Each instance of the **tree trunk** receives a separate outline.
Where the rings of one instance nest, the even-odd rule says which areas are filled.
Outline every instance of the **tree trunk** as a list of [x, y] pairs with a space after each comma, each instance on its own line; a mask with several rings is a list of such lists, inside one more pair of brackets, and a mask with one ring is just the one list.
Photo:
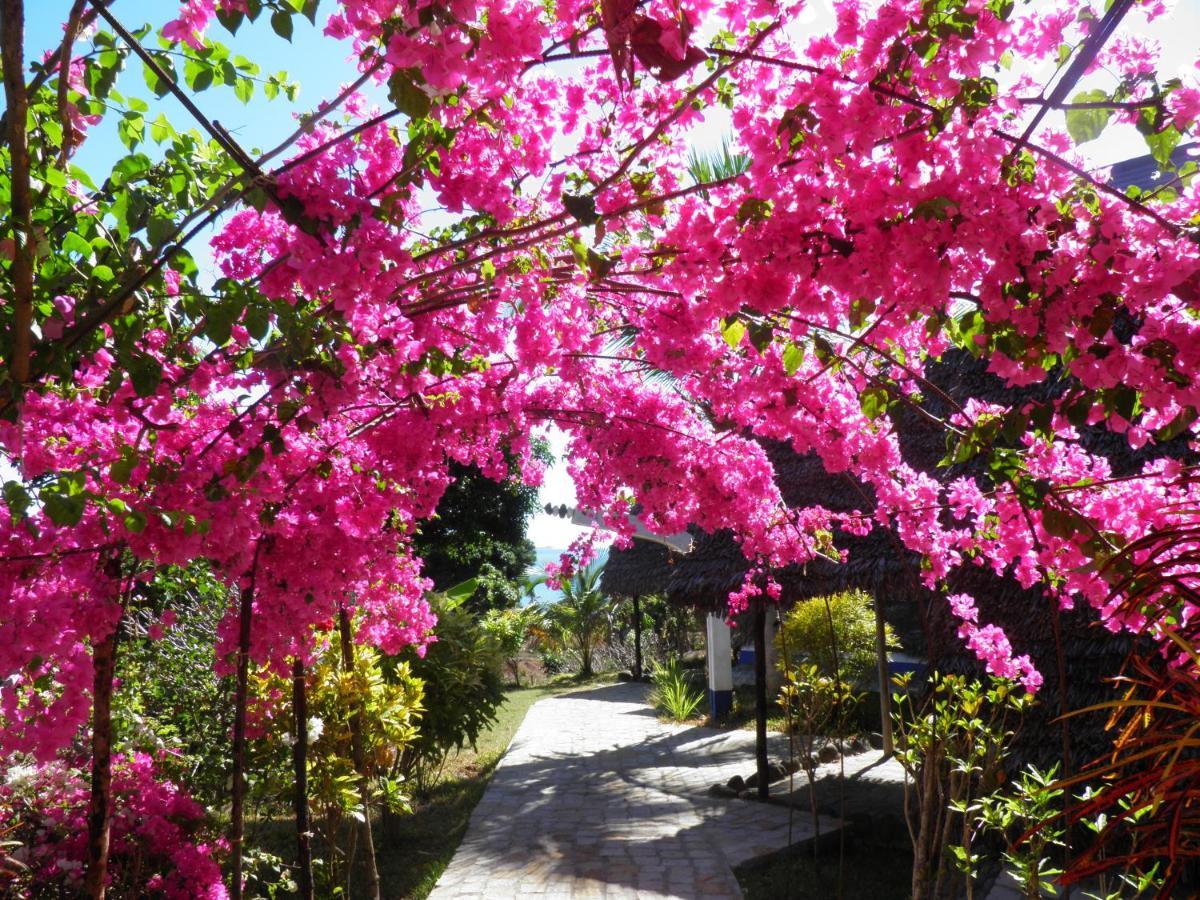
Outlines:
[[581, 669], [580, 674], [581, 678], [589, 678], [593, 676], [592, 665], [592, 655], [590, 642], [580, 641]]
[[253, 573], [249, 583], [241, 592], [239, 618], [239, 633], [236, 660], [235, 704], [234, 713], [232, 757], [233, 768], [231, 800], [230, 846], [231, 868], [230, 900], [242, 900], [243, 865], [242, 852], [244, 822], [246, 730], [249, 652], [251, 633], [254, 588]]
[[[1062, 636], [1060, 607], [1056, 601], [1051, 600], [1052, 628], [1056, 658], [1062, 759], [1061, 778], [1069, 779], [1074, 775], [1070, 732], [1070, 707], [1067, 690], [1067, 677], [1065, 657]], [[1072, 867], [1072, 840], [1071, 827], [1073, 802], [1071, 794], [1068, 789], [1062, 793], [1064, 830], [1062, 851], [1063, 855], [1063, 868], [1069, 872]], [[1062, 896], [1063, 900], [1070, 900], [1072, 888], [1072, 884], [1064, 884]]]
[[635, 652], [634, 675], [635, 679], [640, 681], [643, 677], [643, 664], [641, 640], [642, 622], [639, 597], [636, 595], [632, 598], [633, 614], [634, 648]]
[[308, 751], [307, 704], [304, 663], [298, 656], [293, 663], [293, 702], [295, 741], [293, 745], [294, 791], [294, 806], [297, 843], [297, 860], [299, 887], [302, 900], [313, 900], [313, 878], [310, 840], [311, 834], [307, 793], [307, 755]]
[[10, 149], [10, 168], [11, 182], [9, 219], [14, 243], [14, 254], [11, 268], [13, 323], [11, 356], [9, 362], [10, 377], [18, 391], [30, 379], [32, 350], [34, 237], [32, 222], [32, 200], [30, 180], [30, 162], [26, 132], [28, 101], [23, 58], [24, 44], [24, 0], [0, 0], [0, 45], [7, 110], [5, 118], [8, 133], [4, 136]]
[[760, 598], [756, 602], [753, 625], [755, 661], [756, 750], [757, 792], [759, 799], [765, 800], [769, 797], [767, 737], [767, 694], [766, 671], [766, 624], [765, 601]]
[[[380, 900], [380, 887], [370, 817], [370, 786], [365, 764], [362, 711], [361, 707], [354, 710], [351, 720], [351, 738], [352, 760], [359, 777], [359, 788], [364, 817], [358, 825], [359, 837], [363, 845], [367, 884], [362, 895], [372, 900]], [[355, 669], [350, 616], [344, 606], [339, 611], [339, 628], [343, 669], [351, 674]]]
[[88, 838], [85, 883], [85, 895], [93, 900], [104, 900], [106, 893], [106, 881], [111, 828], [111, 760], [112, 738], [111, 708], [118, 638], [121, 625], [120, 618], [111, 634], [93, 647], [94, 674], [93, 687], [92, 758], [91, 787], [88, 814]]

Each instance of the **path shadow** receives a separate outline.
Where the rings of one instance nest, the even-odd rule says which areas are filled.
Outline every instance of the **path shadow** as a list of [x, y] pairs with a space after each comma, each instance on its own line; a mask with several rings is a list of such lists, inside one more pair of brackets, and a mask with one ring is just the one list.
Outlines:
[[731, 867], [751, 857], [777, 851], [787, 846], [789, 817], [794, 820], [793, 838], [802, 839], [810, 835], [809, 824], [780, 807], [707, 796], [708, 785], [753, 770], [753, 734], [723, 731], [699, 726], [647, 725], [645, 717], [657, 718], [645, 705], [647, 685], [633, 683], [583, 689], [538, 702], [528, 716], [564, 715], [594, 721], [603, 734], [578, 731], [578, 721], [564, 722], [561, 736], [547, 735], [544, 722], [524, 734], [527, 718], [472, 816], [472, 825], [458, 852], [501, 879], [529, 877], [523, 873], [536, 869], [552, 879], [575, 879], [684, 896], [739, 896]]

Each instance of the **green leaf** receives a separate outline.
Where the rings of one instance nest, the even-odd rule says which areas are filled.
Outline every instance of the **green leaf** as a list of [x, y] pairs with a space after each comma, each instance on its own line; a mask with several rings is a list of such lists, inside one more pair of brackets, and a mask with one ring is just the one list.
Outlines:
[[100, 264], [93, 267], [92, 272], [93, 276], [98, 280], [104, 282], [110, 282], [114, 280], [115, 275], [112, 269], [108, 265]]
[[[1113, 115], [1112, 108], [1098, 108], [1096, 109], [1067, 109], [1066, 114], [1066, 123], [1068, 132], [1076, 144], [1081, 144], [1098, 138], [1105, 128]], [[1071, 102], [1078, 103], [1106, 102], [1111, 99], [1105, 91], [1097, 89], [1077, 93]]]
[[121, 451], [121, 457], [112, 464], [109, 471], [110, 478], [117, 484], [127, 484], [138, 461], [138, 456], [132, 447], [125, 445]]
[[1049, 535], [1065, 539], [1069, 538], [1076, 534], [1082, 524], [1077, 515], [1067, 510], [1060, 509], [1052, 505], [1047, 505], [1041, 511], [1043, 528]]
[[432, 105], [430, 97], [421, 89], [410, 75], [407, 70], [400, 70], [395, 72], [389, 80], [389, 97], [398, 109], [411, 119], [417, 119], [424, 118], [428, 113]]
[[252, 79], [247, 77], [242, 77], [237, 79], [234, 85], [235, 94], [240, 101], [244, 103], [248, 103], [252, 97], [254, 88], [254, 83]]
[[586, 254], [586, 264], [588, 269], [593, 276], [598, 279], [606, 277], [618, 261], [619, 257], [608, 257], [601, 254], [592, 248], [588, 248]]
[[3, 486], [3, 497], [9, 509], [11, 517], [15, 521], [22, 519], [26, 516], [28, 510], [32, 504], [32, 500], [22, 483], [15, 481], [6, 481]]
[[805, 357], [805, 351], [802, 345], [794, 343], [789, 343], [782, 352], [782, 360], [785, 371], [789, 376], [794, 376], [802, 364]]
[[875, 420], [886, 411], [889, 403], [889, 392], [883, 387], [872, 387], [860, 393], [860, 405], [865, 416], [871, 420]]
[[1143, 136], [1146, 144], [1159, 166], [1165, 169], [1171, 167], [1171, 155], [1181, 141], [1181, 134], [1173, 125], [1152, 134], [1147, 134]]
[[451, 587], [444, 592], [447, 598], [452, 601], [461, 603], [474, 594], [478, 586], [478, 578], [472, 578]]
[[135, 149], [137, 145], [143, 141], [145, 132], [145, 121], [142, 115], [137, 113], [126, 113], [118, 124], [118, 135], [123, 144], [131, 151]]
[[587, 270], [588, 266], [588, 257], [589, 249], [584, 241], [576, 235], [569, 235], [567, 241], [577, 264], [582, 270]]
[[290, 42], [293, 34], [293, 24], [291, 12], [280, 10], [272, 14], [271, 19], [271, 26], [275, 33], [286, 40]]
[[244, 13], [232, 10], [225, 11], [219, 5], [216, 11], [216, 16], [221, 25], [232, 35], [236, 33], [244, 20]]
[[92, 249], [89, 242], [76, 232], [68, 232], [64, 237], [62, 243], [62, 248], [65, 252], [72, 253], [77, 253], [86, 259], [91, 255]]
[[166, 82], [158, 77], [156, 73], [148, 66], [143, 66], [142, 69], [144, 80], [147, 86], [156, 96], [161, 97], [168, 93], [169, 88]]
[[1198, 418], [1198, 411], [1191, 407], [1184, 407], [1167, 425], [1159, 429], [1155, 434], [1156, 441], [1169, 441], [1185, 433]]
[[574, 195], [563, 193], [562, 198], [563, 207], [577, 220], [584, 225], [591, 225], [599, 220], [594, 196], [588, 195]]
[[738, 349], [746, 332], [746, 325], [736, 318], [728, 321], [722, 326], [721, 331], [722, 336], [726, 343], [733, 349]]
[[163, 246], [173, 233], [175, 228], [175, 223], [170, 219], [160, 215], [152, 215], [147, 225], [147, 235], [152, 245], [158, 247]]
[[158, 361], [150, 357], [143, 356], [135, 359], [132, 364], [129, 372], [131, 381], [136, 392], [139, 397], [147, 397], [153, 395], [157, 389], [162, 378], [162, 366]]
[[184, 80], [189, 88], [197, 92], [205, 90], [213, 84], [213, 72], [210, 66], [189, 57], [184, 68]]
[[59, 169], [49, 168], [42, 171], [42, 177], [45, 183], [54, 187], [62, 188], [66, 187], [67, 181], [67, 174]]
[[258, 340], [263, 340], [268, 335], [270, 328], [269, 310], [261, 306], [256, 305], [248, 308], [244, 318], [244, 324], [251, 336]]
[[944, 221], [950, 218], [951, 214], [956, 214], [959, 207], [957, 202], [947, 197], [937, 196], [920, 201], [914, 207], [913, 213], [914, 217], [919, 219]]
[[735, 217], [737, 222], [743, 225], [747, 223], [760, 224], [769, 218], [773, 209], [773, 201], [750, 197], [743, 201], [736, 212]]
[[66, 494], [56, 491], [47, 490], [42, 491], [40, 495], [45, 513], [55, 525], [67, 527], [72, 527], [78, 524], [86, 507], [87, 497], [82, 494]]
[[123, 516], [123, 523], [126, 529], [134, 534], [141, 533], [145, 529], [147, 522], [145, 515], [136, 510], [131, 510]]
[[150, 124], [150, 134], [153, 141], [160, 144], [175, 134], [174, 128], [167, 119], [164, 113], [160, 113], [158, 117]]

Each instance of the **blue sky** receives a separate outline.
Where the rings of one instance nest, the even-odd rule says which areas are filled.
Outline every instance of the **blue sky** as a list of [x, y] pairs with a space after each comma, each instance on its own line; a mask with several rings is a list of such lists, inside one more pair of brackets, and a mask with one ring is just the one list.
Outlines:
[[[231, 88], [217, 86], [195, 96], [196, 103], [206, 115], [219, 120], [247, 149], [265, 149], [295, 128], [294, 114], [315, 108], [323, 99], [336, 94], [342, 85], [358, 77], [353, 63], [347, 59], [350, 45], [324, 38], [320, 30], [328, 14], [318, 14], [316, 27], [301, 16], [293, 16], [294, 32], [291, 44], [276, 35], [262, 18], [254, 27], [245, 26], [233, 37], [215, 22], [209, 30], [211, 36], [260, 65], [264, 73], [284, 71], [302, 86], [294, 104], [282, 96], [268, 102], [258, 89], [248, 105], [237, 100]], [[61, 41], [62, 28], [71, 4], [70, 0], [40, 0], [27, 5], [27, 59], [38, 59]], [[110, 5], [113, 13], [130, 31], [147, 22], [157, 28], [173, 17], [179, 5], [173, 0], [118, 0]], [[132, 59], [118, 83], [118, 90], [138, 96], [150, 102], [153, 111], [163, 111], [178, 129], [198, 127], [174, 98], [156, 99], [144, 84], [140, 63]], [[116, 138], [115, 121], [101, 126], [82, 148], [76, 161], [86, 169], [102, 170], [126, 151]], [[146, 41], [154, 47], [153, 36]]]

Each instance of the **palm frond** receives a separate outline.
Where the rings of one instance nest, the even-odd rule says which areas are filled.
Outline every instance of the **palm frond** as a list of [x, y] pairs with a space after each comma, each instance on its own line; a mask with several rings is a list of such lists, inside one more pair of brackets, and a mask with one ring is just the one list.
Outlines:
[[[729, 138], [725, 136], [719, 150], [701, 153], [694, 149], [689, 152], [688, 172], [697, 185], [712, 184], [742, 174], [748, 170], [750, 163], [749, 155], [734, 152]], [[706, 197], [708, 192], [702, 192]]]

